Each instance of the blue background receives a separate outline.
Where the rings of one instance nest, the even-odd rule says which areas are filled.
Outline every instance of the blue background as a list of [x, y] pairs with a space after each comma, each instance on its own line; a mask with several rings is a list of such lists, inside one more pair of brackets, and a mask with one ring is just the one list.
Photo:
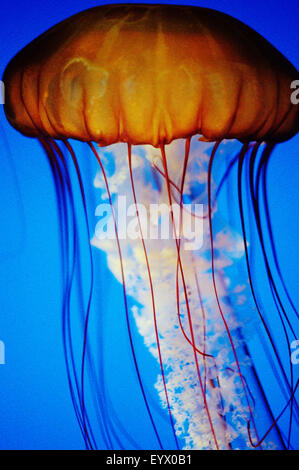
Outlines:
[[[85, 448], [74, 414], [67, 385], [61, 335], [61, 274], [59, 228], [53, 179], [45, 156], [38, 144], [18, 134], [7, 123], [2, 109], [0, 109], [0, 293], [0, 338], [5, 344], [6, 364], [0, 366], [0, 449], [62, 449]], [[108, 334], [103, 340], [101, 348], [109, 350], [109, 359], [106, 368], [106, 378], [111, 384], [110, 393], [116, 415], [126, 423], [128, 432], [140, 436], [139, 447], [156, 446], [150, 427], [136, 418], [143, 410], [143, 405], [135, 396], [135, 378], [130, 376], [130, 357], [124, 353], [128, 346], [127, 337], [114, 327], [123, 321], [117, 317], [122, 296], [121, 286], [113, 279], [106, 267], [105, 256], [95, 249], [97, 312], [105, 311], [106, 318], [114, 319], [104, 325]], [[298, 150], [299, 136], [277, 148], [271, 161], [269, 179], [271, 206], [281, 266], [293, 298], [298, 303], [298, 224], [299, 218], [298, 187], [299, 167]], [[0, 55], [0, 75], [14, 54], [37, 36], [53, 25], [69, 16], [86, 8], [99, 5], [96, 1], [69, 0], [57, 1], [11, 1], [1, 3]], [[298, 36], [299, 10], [297, 2], [244, 0], [215, 1], [188, 2], [188, 3], [218, 9], [243, 21], [258, 31], [282, 52], [295, 66], [299, 67], [299, 51]], [[81, 147], [81, 164], [91, 209], [91, 222], [96, 205], [92, 185], [96, 167], [88, 161], [89, 153]], [[140, 356], [149, 386], [158, 369], [154, 361], [142, 346], [142, 342], [136, 335], [136, 347]], [[172, 445], [167, 436], [167, 424], [162, 414], [157, 410], [166, 447]], [[275, 408], [279, 409], [282, 404], [278, 395], [275, 403], [275, 392], [269, 390]], [[131, 447], [124, 437], [124, 446]], [[255, 274], [260, 275], [258, 266]]]

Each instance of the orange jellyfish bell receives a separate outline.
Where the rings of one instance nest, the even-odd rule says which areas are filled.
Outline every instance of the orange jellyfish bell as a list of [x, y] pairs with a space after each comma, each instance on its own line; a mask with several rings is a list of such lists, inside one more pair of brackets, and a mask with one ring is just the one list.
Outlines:
[[105, 145], [121, 142], [159, 146], [175, 139], [200, 134], [210, 141], [234, 138], [244, 141], [283, 141], [297, 133], [299, 125], [299, 107], [290, 103], [291, 83], [298, 75], [296, 70], [271, 44], [249, 27], [227, 15], [210, 9], [186, 6], [124, 4], [100, 6], [80, 13], [60, 23], [39, 37], [17, 54], [5, 71], [6, 98], [5, 111], [10, 122], [16, 129], [29, 136], [47, 136], [57, 139], [73, 138], [84, 141], [93, 141]]

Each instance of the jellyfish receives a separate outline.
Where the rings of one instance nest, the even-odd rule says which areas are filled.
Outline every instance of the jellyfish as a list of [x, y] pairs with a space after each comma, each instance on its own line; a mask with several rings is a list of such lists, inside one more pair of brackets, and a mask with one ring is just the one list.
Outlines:
[[[281, 271], [273, 234], [267, 194], [267, 165], [276, 145], [293, 137], [299, 130], [299, 111], [290, 98], [293, 83], [299, 73], [283, 55], [254, 30], [228, 15], [206, 8], [186, 6], [125, 4], [100, 6], [82, 12], [54, 26], [18, 53], [7, 66], [3, 79], [6, 91], [5, 111], [8, 121], [17, 131], [40, 142], [50, 162], [58, 197], [65, 276], [62, 306], [64, 343], [69, 384], [75, 412], [87, 449], [97, 448], [97, 439], [86, 390], [87, 375], [102, 375], [92, 356], [90, 318], [93, 311], [93, 293], [97, 289], [93, 276], [94, 256], [91, 244], [106, 253], [109, 268], [122, 285], [123, 301], [119, 307], [125, 320], [134, 376], [143, 401], [144, 416], [139, 419], [149, 422], [158, 449], [165, 448], [135, 344], [133, 322], [160, 368], [155, 390], [167, 416], [167, 425], [176, 449], [292, 448], [292, 426], [298, 422], [297, 383], [291, 360], [282, 356], [281, 341], [290, 353], [298, 314]], [[74, 279], [77, 233], [75, 200], [73, 196], [73, 176], [77, 181], [89, 243], [87, 255], [80, 261], [90, 266], [90, 285], [82, 315], [82, 344], [74, 344], [70, 325], [72, 313], [71, 291]], [[83, 142], [89, 150], [88, 158], [96, 160], [98, 169], [94, 182], [102, 202], [107, 202], [106, 232], [101, 231], [102, 223], [91, 233], [85, 187], [86, 177], [81, 170], [76, 150], [76, 141]], [[247, 343], [255, 328], [260, 330], [265, 358], [283, 398], [280, 409], [273, 411]], [[134, 448], [137, 438], [105, 411], [104, 390], [95, 386], [98, 424], [108, 448], [121, 448], [119, 424]], [[271, 294], [275, 312], [264, 306], [255, 278], [251, 238], [254, 230], [266, 272], [266, 283]], [[237, 183], [225, 209], [221, 207], [222, 190], [232, 191], [232, 173]], [[126, 207], [120, 205], [122, 196], [129, 207], [131, 221], [124, 234], [120, 223], [128, 214]], [[239, 223], [229, 223], [226, 216], [234, 207]], [[273, 334], [274, 315], [280, 326], [281, 338]], [[164, 237], [158, 234], [164, 221], [168, 232]], [[137, 302], [131, 307], [129, 296]], [[287, 414], [286, 425], [280, 425]]]

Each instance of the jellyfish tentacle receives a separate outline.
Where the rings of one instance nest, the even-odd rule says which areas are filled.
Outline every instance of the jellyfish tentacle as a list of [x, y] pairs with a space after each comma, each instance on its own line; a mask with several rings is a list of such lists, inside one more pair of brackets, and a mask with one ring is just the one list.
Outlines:
[[[113, 419], [117, 419], [118, 418], [112, 415], [111, 404], [110, 405], [109, 414], [106, 410], [107, 406], [105, 399], [103, 404], [101, 399], [99, 402], [99, 396], [103, 397], [103, 388], [98, 388], [100, 393], [96, 393], [96, 400], [100, 407], [100, 415], [99, 417], [103, 423], [106, 434], [102, 433], [105, 440], [105, 442], [108, 438], [109, 443], [107, 446], [108, 448], [113, 449], [112, 437], [110, 435], [110, 431], [121, 449], [124, 449], [118, 436], [120, 430], [121, 428], [126, 437], [131, 442], [134, 447], [138, 448], [138, 446], [134, 439], [122, 428], [121, 423], [118, 422], [118, 430], [114, 429]], [[78, 163], [76, 157], [75, 153], [70, 143], [66, 140], [64, 142], [77, 168], [77, 172], [80, 171]], [[89, 368], [94, 369], [92, 360], [89, 360]], [[81, 175], [79, 174], [81, 182], [79, 181], [80, 186], [83, 190], [83, 184]], [[88, 229], [88, 241], [90, 238], [90, 232]], [[93, 374], [93, 381], [95, 381], [95, 374]], [[89, 244], [90, 256], [92, 255]], [[86, 207], [85, 199], [84, 203]]]
[[249, 437], [251, 445], [255, 448], [260, 446], [265, 440], [266, 438], [274, 427], [275, 426], [276, 426], [278, 422], [285, 412], [289, 406], [290, 403], [294, 396], [299, 385], [299, 379], [298, 379], [295, 386], [291, 396], [276, 418], [272, 424], [263, 436], [259, 439], [257, 443], [254, 443], [252, 437], [251, 438], [250, 426], [250, 422], [247, 423], [248, 429]]
[[[90, 267], [91, 271], [91, 276], [88, 301], [84, 323], [84, 338], [82, 351], [81, 372], [81, 386], [83, 398], [82, 397], [82, 401], [85, 411], [84, 390], [84, 381], [86, 359], [88, 336], [87, 332], [88, 328], [90, 314], [91, 304], [93, 294], [94, 282], [94, 277], [93, 258], [90, 244], [88, 244], [89, 250]], [[76, 175], [78, 180], [84, 213], [88, 242], [90, 239], [90, 233], [87, 210], [87, 206], [84, 188], [80, 170], [78, 162], [73, 148], [67, 139], [64, 143], [70, 155], [76, 171]], [[106, 447], [113, 448], [110, 432], [106, 425], [106, 421], [107, 420], [103, 419], [104, 429], [106, 430], [102, 434], [105, 440], [107, 439], [109, 443]], [[103, 406], [104, 405], [100, 404], [101, 413], [103, 414], [104, 410]], [[116, 436], [115, 432], [113, 431], [114, 436]], [[88, 361], [91, 363], [92, 367], [92, 361]], [[119, 444], [121, 446], [120, 441]]]
[[[247, 245], [247, 241], [244, 216], [242, 199], [241, 182], [241, 176], [243, 161], [243, 159], [240, 159], [239, 164], [239, 181], [238, 185], [239, 189], [239, 205], [242, 229], [244, 244], [245, 253], [249, 282], [254, 302], [260, 318], [264, 327], [276, 358], [278, 362], [280, 369], [283, 375], [288, 388], [290, 389], [291, 398], [288, 402], [296, 404], [293, 384], [290, 385], [276, 347], [273, 341], [273, 339], [268, 326], [262, 314], [256, 298], [255, 290], [253, 284], [249, 260], [248, 250]], [[256, 157], [257, 152], [259, 148], [260, 144], [257, 142], [251, 156], [251, 174], [253, 174], [253, 163]], [[277, 426], [277, 422], [279, 418], [275, 420], [271, 411], [268, 406], [268, 411], [270, 412], [272, 421], [276, 423], [276, 429], [280, 437], [283, 447], [286, 448], [281, 432]], [[250, 186], [253, 188], [253, 178]], [[256, 197], [254, 193], [252, 197]], [[268, 401], [265, 399], [266, 405]], [[267, 437], [268, 433], [263, 437]], [[271, 429], [274, 427], [272, 425]]]
[[[210, 245], [211, 243], [211, 260], [212, 282], [215, 295], [216, 301], [221, 318], [228, 336], [229, 341], [235, 360], [237, 369], [245, 396], [250, 417], [250, 421], [254, 423], [255, 433], [258, 439], [258, 435], [254, 420], [253, 414], [249, 400], [242, 372], [241, 371], [239, 360], [236, 351], [231, 333], [228, 324], [226, 320], [221, 306], [216, 283], [215, 272], [214, 250], [213, 233], [212, 216], [211, 209], [212, 205], [211, 186], [212, 167], [216, 153], [222, 141], [217, 141], [214, 145], [210, 158], [209, 162], [208, 173], [208, 195], [209, 217]], [[244, 143], [242, 149], [240, 153], [240, 157], [246, 154], [249, 143]]]
[[[91, 249], [89, 244], [89, 254], [91, 270], [91, 276], [88, 299], [88, 303], [86, 309], [85, 319], [84, 326], [82, 354], [81, 371], [81, 399], [82, 403], [83, 423], [84, 429], [87, 430], [86, 425], [86, 410], [84, 394], [84, 374], [85, 368], [86, 350], [87, 344], [88, 328], [93, 290], [94, 277], [93, 264]], [[90, 239], [90, 232], [89, 228], [87, 211], [85, 194], [82, 180], [78, 164], [74, 153], [71, 148], [66, 141], [65, 144], [70, 153], [75, 167], [76, 173], [78, 179], [83, 206], [86, 228], [88, 236], [88, 239]], [[54, 140], [53, 145], [57, 153], [59, 154], [60, 150]], [[63, 158], [62, 154], [60, 158]]]
[[251, 158], [250, 185], [250, 189], [255, 215], [255, 219], [259, 237], [260, 244], [266, 269], [269, 284], [274, 303], [276, 307], [283, 330], [287, 345], [289, 355], [290, 377], [290, 392], [292, 397], [291, 404], [291, 409], [289, 427], [289, 433], [288, 444], [290, 439], [293, 415], [293, 408], [295, 404], [297, 410], [298, 410], [298, 406], [293, 394], [294, 384], [294, 378], [293, 365], [291, 359], [291, 354], [290, 341], [285, 321], [295, 339], [296, 338], [296, 334], [281, 300], [276, 284], [273, 277], [268, 259], [264, 242], [262, 225], [259, 206], [259, 199], [260, 179], [263, 178], [263, 174], [267, 166], [267, 163], [274, 148], [274, 144], [268, 144], [265, 148], [257, 168], [255, 183], [254, 182], [254, 160]]
[[[67, 356], [66, 333], [65, 334], [66, 324], [65, 311], [69, 289], [69, 285], [71, 282], [74, 263], [73, 260], [71, 272], [69, 275], [69, 262], [66, 260], [68, 252], [68, 240], [66, 239], [69, 233], [67, 217], [67, 205], [64, 185], [65, 183], [62, 177], [61, 172], [57, 167], [58, 166], [54, 152], [49, 142], [42, 138], [40, 138], [40, 143], [44, 149], [49, 161], [54, 180], [59, 216], [59, 222], [60, 226], [66, 228], [60, 231], [62, 262], [62, 271], [64, 275], [66, 269], [65, 280], [65, 286], [63, 286], [63, 298], [62, 302], [63, 318], [63, 345], [66, 357]], [[80, 405], [77, 404], [73, 389], [70, 369], [68, 360], [66, 360], [67, 373], [72, 402], [78, 423], [83, 436], [85, 438], [84, 432], [82, 426], [82, 418], [79, 411]], [[60, 210], [62, 205], [64, 210]], [[77, 387], [77, 392], [80, 390]]]
[[[21, 74], [20, 98], [25, 111], [32, 126], [36, 131], [37, 135], [47, 154], [49, 158], [54, 157], [52, 161], [56, 167], [60, 176], [61, 181], [61, 176], [55, 155], [55, 151], [59, 150], [58, 146], [54, 147], [53, 143], [56, 143], [50, 136], [46, 137], [38, 127], [31, 114], [24, 98], [24, 70]], [[68, 193], [71, 200], [72, 210], [73, 223], [75, 224], [75, 212], [73, 203], [72, 198], [72, 192], [68, 174], [63, 157], [62, 153], [58, 153], [59, 156], [63, 164], [67, 180]], [[85, 443], [86, 447], [90, 446], [92, 448], [90, 437], [88, 431], [84, 427], [83, 419], [82, 398], [79, 391], [77, 391], [82, 415], [83, 436]], [[37, 95], [39, 98], [40, 90], [40, 83], [38, 80]], [[73, 362], [73, 369], [76, 385], [77, 386], [75, 367]], [[56, 131], [52, 123], [49, 118], [49, 123], [53, 130]], [[69, 286], [71, 289], [73, 275], [73, 271]], [[68, 300], [67, 302], [69, 307], [70, 293], [69, 289], [68, 296]], [[74, 239], [76, 239], [76, 230], [74, 230]], [[71, 348], [71, 357], [72, 355], [72, 346]], [[46, 112], [48, 118], [48, 113]], [[63, 203], [65, 200], [63, 198]], [[71, 342], [68, 344], [71, 345]]]
[[[299, 314], [291, 297], [281, 271], [276, 249], [270, 216], [270, 212], [268, 203], [266, 178], [268, 165], [266, 161], [263, 168], [263, 179], [262, 183], [263, 187], [263, 196], [265, 211], [268, 233], [270, 241], [272, 253], [276, 270], [284, 291], [293, 311], [299, 320]], [[292, 425], [290, 420], [289, 435], [288, 440], [288, 444], [290, 444], [291, 434], [291, 429]], [[294, 404], [292, 399], [291, 410], [291, 416], [293, 412], [293, 406]]]
[[[90, 424], [87, 424], [86, 419], [87, 414], [85, 405], [84, 392], [84, 375], [85, 361], [87, 341], [87, 336], [90, 313], [90, 310], [93, 292], [93, 284], [94, 280], [93, 263], [91, 249], [90, 245], [88, 245], [89, 249], [90, 266], [90, 270], [91, 276], [87, 306], [85, 310], [84, 331], [82, 352], [81, 371], [81, 404], [83, 424], [84, 430], [87, 434], [90, 433], [90, 429], [88, 432], [88, 425], [90, 428]], [[90, 240], [90, 235], [87, 212], [86, 202], [82, 179], [80, 173], [80, 172], [75, 156], [71, 154], [72, 158], [75, 168], [79, 184], [81, 197], [84, 211], [85, 224], [87, 232], [88, 238]], [[63, 163], [67, 171], [67, 168], [63, 154], [57, 143], [51, 138], [51, 143], [57, 154]], [[93, 447], [90, 441], [91, 449]], [[69, 151], [69, 147], [67, 146], [67, 147]]]
[[178, 450], [179, 447], [175, 431], [174, 422], [170, 405], [165, 376], [162, 356], [160, 344], [158, 327], [157, 320], [155, 297], [152, 277], [149, 262], [147, 251], [143, 234], [142, 225], [141, 226], [140, 216], [137, 203], [137, 199], [133, 175], [132, 166], [132, 151], [131, 146], [132, 145], [128, 144], [128, 160], [131, 186], [138, 224], [146, 265], [147, 270], [151, 296], [154, 324], [155, 334], [157, 345], [158, 354], [163, 385], [167, 406], [169, 416], [176, 446]]
[[[178, 243], [180, 251], [183, 217], [183, 201], [184, 187], [185, 183], [190, 152], [191, 138], [187, 138], [185, 144], [185, 155], [182, 174], [181, 179], [181, 184], [179, 189], [180, 199], [179, 203], [180, 209], [179, 232]], [[204, 368], [204, 393], [206, 397], [206, 393], [207, 363], [206, 358], [208, 357], [212, 358], [215, 366], [216, 366], [215, 359], [213, 355], [206, 353], [206, 330], [205, 313], [200, 293], [198, 279], [196, 272], [195, 274], [196, 284], [198, 296], [200, 301], [203, 318], [203, 337], [204, 351], [201, 351], [194, 345], [196, 352], [203, 356]], [[186, 334], [181, 321], [180, 309], [179, 300], [179, 259], [177, 259], [176, 268], [176, 282], [177, 304], [178, 316], [180, 327], [186, 340], [192, 347], [192, 342]]]
[[[178, 256], [176, 266], [176, 282], [177, 304], [178, 317], [181, 330], [188, 343], [195, 348], [196, 352], [202, 356], [204, 367], [204, 396], [207, 396], [207, 358], [211, 358], [213, 362], [213, 366], [216, 370], [216, 379], [220, 390], [219, 377], [219, 373], [215, 358], [213, 355], [206, 353], [206, 325], [205, 310], [202, 301], [197, 273], [194, 272], [197, 293], [198, 295], [202, 313], [203, 321], [203, 338], [204, 350], [200, 351], [196, 346], [192, 344], [192, 340], [187, 335], [181, 321], [179, 298], [179, 258]], [[179, 203], [180, 209], [179, 232], [178, 241], [178, 248], [180, 251], [181, 245], [181, 241], [183, 217], [183, 200], [184, 188], [187, 171], [187, 167], [189, 159], [190, 151], [191, 137], [185, 141], [185, 156], [183, 165], [183, 169], [181, 177], [181, 184], [179, 189], [180, 199]], [[220, 402], [223, 405], [222, 393], [220, 391]], [[215, 385], [210, 379], [211, 387], [215, 389]], [[225, 417], [222, 416], [225, 426], [226, 424]], [[228, 448], [231, 448], [231, 444], [228, 442]], [[208, 217], [208, 214], [202, 217], [203, 218]], [[192, 260], [194, 263], [193, 257]]]
[[[254, 206], [256, 226], [258, 230], [259, 240], [262, 250], [263, 257], [265, 264], [269, 285], [273, 299], [283, 330], [287, 345], [289, 355], [290, 377], [290, 384], [289, 384], [291, 396], [293, 397], [294, 380], [293, 365], [291, 359], [291, 354], [290, 341], [285, 322], [283, 318], [284, 317], [295, 339], [296, 335], [280, 298], [277, 288], [272, 275], [271, 270], [267, 256], [263, 236], [259, 205], [259, 195], [260, 179], [265, 163], [269, 158], [275, 145], [271, 144], [266, 146], [263, 153], [258, 166], [255, 184], [254, 183], [254, 161], [251, 159], [250, 185], [252, 198]], [[291, 430], [291, 426], [293, 415], [293, 408], [294, 402], [298, 410], [297, 402], [292, 398], [289, 428], [289, 437]]]
[[[70, 273], [66, 275], [66, 283], [64, 291], [63, 304], [63, 341], [70, 392], [76, 416], [87, 448], [91, 448], [96, 446], [94, 437], [92, 433], [90, 424], [87, 418], [88, 424], [84, 429], [83, 422], [83, 418], [82, 401], [74, 358], [72, 340], [70, 330], [70, 297], [75, 271], [77, 243], [76, 219], [71, 184], [67, 168], [62, 153], [58, 154], [52, 140], [41, 138], [41, 142], [54, 168], [54, 171], [58, 172], [60, 183], [63, 187], [66, 183], [67, 195], [63, 189], [63, 197], [59, 197], [60, 191], [56, 186], [57, 193], [57, 197], [62, 200], [64, 224], [62, 234], [66, 239], [62, 246], [67, 245], [63, 250], [68, 259], [68, 212], [67, 197], [69, 197], [72, 217], [73, 249], [72, 264]], [[75, 389], [78, 397], [79, 405], [77, 404], [74, 393], [69, 363], [71, 364], [72, 372], [75, 382]], [[59, 160], [63, 166], [60, 170]], [[61, 212], [60, 206], [58, 211]], [[66, 265], [69, 263], [66, 260]]]
[[[180, 251], [181, 245], [182, 226], [183, 218], [183, 192], [187, 170], [188, 160], [189, 162], [190, 148], [191, 138], [186, 139], [185, 146], [185, 154], [181, 179], [181, 187], [177, 188], [180, 196], [179, 205], [180, 209], [179, 228], [178, 239], [177, 243], [178, 247], [178, 251]], [[184, 337], [191, 346], [194, 347], [197, 353], [204, 357], [214, 358], [215, 357], [202, 351], [194, 344], [192, 342], [185, 331], [181, 319], [179, 300], [179, 269], [180, 265], [178, 256], [176, 266], [176, 286], [177, 306], [177, 310], [179, 325]], [[184, 293], [188, 300], [188, 295], [184, 288]], [[166, 174], [162, 172], [162, 173], [166, 181]], [[168, 182], [171, 182], [170, 178]]]
[[[207, 337], [206, 330], [206, 314], [202, 298], [197, 272], [194, 269], [194, 276], [196, 285], [196, 289], [200, 305], [201, 313], [202, 311], [203, 327], [203, 353], [205, 354], [206, 350]], [[203, 359], [204, 365], [204, 391], [206, 395], [207, 389], [207, 363], [206, 358], [204, 355]], [[214, 364], [216, 368], [216, 363], [214, 360]]]
[[[112, 438], [110, 433], [111, 431], [121, 449], [123, 447], [114, 428], [109, 416], [108, 423], [107, 422], [107, 414], [105, 406], [99, 398], [100, 394], [93, 390], [94, 400], [100, 407], [100, 414], [98, 416], [104, 426], [100, 428], [107, 448], [113, 449]], [[70, 155], [76, 170], [76, 175], [78, 180], [83, 208], [85, 212], [84, 216], [86, 227], [88, 242], [90, 239], [90, 233], [87, 215], [86, 199], [85, 197], [82, 178], [80, 173], [80, 169], [73, 149], [71, 145], [68, 141], [63, 141]], [[89, 371], [93, 376], [93, 382], [99, 390], [96, 377], [92, 358], [90, 358], [90, 352], [88, 349], [87, 335], [85, 336], [83, 347], [84, 354], [83, 375], [85, 368], [85, 363], [88, 356], [89, 364]], [[88, 313], [90, 310], [91, 298], [93, 290], [93, 261], [90, 243], [88, 244], [91, 270], [91, 277], [89, 299], [87, 309]], [[83, 317], [83, 328], [85, 332], [87, 329], [89, 315], [86, 315], [85, 320]], [[83, 389], [83, 400], [81, 397], [81, 403], [84, 403], [84, 384], [85, 380], [83, 380], [83, 388], [82, 385], [82, 360], [81, 363], [81, 389]], [[87, 421], [88, 415], [84, 405], [84, 413], [85, 421]], [[97, 448], [95, 438], [93, 438], [94, 442], [94, 447]], [[136, 443], [129, 437], [135, 447]], [[89, 429], [91, 430], [91, 424], [88, 422]], [[81, 311], [85, 310], [84, 306]], [[103, 393], [101, 389], [101, 397]], [[107, 425], [107, 423], [110, 427], [110, 430]], [[83, 299], [82, 304], [83, 306]]]
[[153, 427], [155, 433], [159, 443], [159, 445], [161, 441], [155, 424], [153, 418], [149, 405], [145, 392], [140, 373], [136, 355], [134, 350], [133, 339], [131, 330], [129, 317], [126, 286], [125, 277], [122, 254], [118, 232], [117, 224], [108, 181], [104, 167], [100, 157], [93, 144], [90, 141], [88, 144], [92, 152], [96, 158], [100, 167], [103, 177], [108, 197], [111, 210], [116, 238], [118, 252], [119, 256], [124, 298], [125, 309], [126, 319], [130, 345], [136, 372], [141, 391], [147, 411], [149, 417]]
[[[238, 167], [238, 196], [241, 225], [246, 264], [247, 268], [248, 278], [251, 292], [254, 302], [256, 308], [265, 330], [270, 342], [275, 355], [283, 371], [283, 367], [280, 360], [277, 349], [274, 343], [271, 333], [267, 324], [263, 316], [259, 305], [257, 299], [253, 283], [251, 272], [247, 242], [243, 204], [242, 195], [242, 172], [245, 154], [241, 154], [239, 158]], [[264, 397], [266, 405], [272, 421], [273, 423], [275, 420], [273, 414], [266, 398], [259, 380], [257, 381]], [[258, 141], [252, 149], [251, 158], [255, 159], [260, 146]], [[281, 444], [285, 447], [283, 438], [279, 429], [276, 425], [276, 430], [280, 438]]]
[[[112, 432], [113, 436], [116, 440], [122, 449], [121, 442], [118, 438], [116, 431], [114, 429], [110, 419], [111, 409], [109, 414], [105, 411], [107, 407], [100, 399], [103, 395], [103, 388], [97, 390], [101, 390], [101, 393], [95, 393], [96, 402], [97, 402], [100, 409], [100, 413], [99, 418], [103, 426], [100, 428], [102, 433], [103, 438], [107, 448], [112, 449], [113, 448], [112, 439], [110, 432]], [[77, 175], [80, 188], [81, 196], [84, 195], [83, 184], [77, 159], [73, 148], [68, 140], [64, 140], [64, 144], [68, 151], [75, 166]], [[97, 379], [93, 370], [94, 369], [92, 359], [89, 359], [89, 366], [91, 369], [91, 373], [93, 373], [93, 381], [98, 388]], [[90, 245], [89, 246], [89, 254], [91, 266], [93, 265], [92, 252], [91, 254]], [[90, 238], [90, 231], [87, 226], [87, 233], [88, 241]], [[83, 321], [83, 327], [85, 331], [86, 324], [86, 317]], [[84, 196], [83, 205], [83, 210], [86, 206], [86, 201]], [[87, 349], [87, 343], [82, 349]], [[81, 362], [81, 377], [82, 375], [82, 360]], [[85, 221], [87, 222], [86, 214], [85, 216]], [[89, 351], [86, 352], [89, 354]], [[83, 365], [83, 369], [85, 368]]]
[[[273, 290], [275, 296], [288, 325], [295, 338], [296, 338], [296, 334], [292, 326], [284, 308], [274, 280], [272, 275], [271, 270], [267, 256], [264, 242], [262, 226], [259, 205], [260, 182], [261, 174], [263, 170], [265, 164], [269, 158], [274, 148], [274, 144], [271, 144], [266, 146], [258, 166], [255, 185], [253, 181], [254, 175], [253, 167], [251, 173], [251, 192], [253, 199], [254, 208], [256, 217], [256, 222], [261, 246], [264, 260], [270, 285]], [[254, 165], [254, 161], [252, 159], [252, 165]]]
[[165, 145], [160, 145], [161, 153], [165, 176], [168, 198], [169, 202], [171, 219], [173, 230], [177, 254], [177, 258], [180, 269], [180, 272], [182, 280], [187, 312], [192, 344], [192, 348], [194, 353], [195, 365], [201, 393], [203, 398], [205, 408], [214, 443], [217, 450], [219, 449], [219, 445], [217, 439], [216, 434], [212, 420], [207, 401], [204, 391], [198, 360], [197, 353], [195, 347], [196, 346], [189, 303], [188, 296], [182, 264], [179, 245], [176, 236], [176, 231], [173, 212], [172, 207], [172, 202], [167, 163], [165, 148]]
[[[201, 219], [205, 219], [208, 218], [208, 213], [207, 213], [203, 215], [198, 215], [194, 213], [190, 212], [183, 206], [182, 209], [185, 212], [192, 215], [195, 218]], [[171, 179], [169, 181], [171, 186], [179, 193], [179, 197], [181, 197], [181, 191], [177, 184]], [[163, 171], [154, 163], [153, 162], [153, 167], [165, 180], [165, 175]], [[171, 195], [173, 200], [178, 204], [180, 205], [180, 201], [177, 198], [173, 191], [171, 191]]]
[[297, 318], [299, 319], [299, 313], [293, 301], [289, 292], [286, 284], [283, 277], [280, 266], [277, 253], [276, 248], [270, 215], [267, 193], [267, 186], [266, 181], [267, 169], [268, 167], [267, 162], [265, 162], [263, 174], [263, 193], [265, 212], [268, 230], [269, 237], [274, 261], [278, 275], [284, 290], [287, 298]]

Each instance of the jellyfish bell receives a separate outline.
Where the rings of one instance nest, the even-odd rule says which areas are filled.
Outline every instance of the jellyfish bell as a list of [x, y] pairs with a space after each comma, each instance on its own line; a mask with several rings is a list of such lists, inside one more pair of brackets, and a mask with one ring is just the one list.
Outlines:
[[8, 65], [3, 80], [7, 88], [6, 115], [13, 126], [26, 135], [37, 137], [41, 134], [57, 139], [71, 138], [97, 142], [104, 146], [118, 142], [159, 146], [175, 139], [200, 134], [212, 141], [233, 138], [249, 141], [284, 141], [298, 131], [298, 109], [290, 101], [290, 86], [298, 75], [296, 69], [271, 45], [253, 30], [229, 16], [219, 12], [198, 7], [176, 6], [109, 5], [94, 8], [75, 15], [49, 30], [23, 49]]
[[[126, 160], [115, 153], [115, 166], [127, 173], [126, 178], [115, 179], [117, 186], [126, 193], [130, 187], [132, 200], [136, 207], [141, 192], [147, 202], [152, 192], [139, 181], [136, 175], [140, 169], [135, 158], [135, 146], [147, 146], [147, 155], [163, 184], [156, 195], [171, 207], [176, 194], [183, 218], [184, 185], [203, 176], [196, 174], [196, 159], [191, 147], [191, 136], [199, 135], [201, 141], [216, 142], [205, 169], [207, 213], [210, 255], [209, 264], [204, 256], [182, 253], [180, 240], [175, 240], [170, 253], [165, 242], [162, 246], [144, 239], [139, 215], [136, 209], [142, 252], [131, 258], [117, 235], [116, 217], [112, 210], [116, 241], [107, 251], [115, 251], [119, 257], [118, 276], [124, 287], [125, 310], [134, 364], [146, 409], [159, 444], [163, 446], [142, 382], [142, 373], [135, 353], [126, 298], [128, 288], [135, 289], [126, 277], [125, 266], [139, 261], [141, 268], [140, 278], [146, 284], [150, 300], [145, 309], [147, 324], [151, 324], [150, 333], [137, 317], [142, 330], [159, 363], [161, 371], [159, 390], [167, 410], [176, 445], [178, 435], [189, 434], [189, 446], [208, 448], [229, 448], [236, 435], [242, 434], [246, 446], [259, 447], [274, 428], [285, 446], [275, 415], [271, 417], [271, 426], [260, 434], [255, 421], [251, 394], [238, 357], [236, 344], [241, 339], [234, 337], [219, 285], [222, 280], [214, 249], [223, 250], [223, 236], [220, 240], [212, 229], [213, 207], [212, 165], [224, 139], [236, 139], [244, 143], [237, 159], [238, 165], [239, 204], [244, 245], [251, 290], [257, 304], [248, 259], [242, 192], [242, 171], [245, 159], [250, 156], [250, 188], [262, 248], [263, 240], [259, 222], [260, 214], [255, 192], [255, 164], [262, 141], [267, 144], [262, 154], [258, 175], [264, 174], [267, 162], [275, 144], [292, 138], [299, 130], [299, 109], [291, 101], [291, 85], [299, 74], [291, 63], [258, 33], [230, 16], [205, 8], [186, 6], [124, 4], [103, 6], [84, 11], [58, 24], [36, 39], [16, 55], [6, 68], [3, 79], [6, 89], [5, 113], [10, 123], [22, 134], [39, 139], [44, 146], [58, 180], [62, 180], [61, 163], [67, 173], [66, 159], [57, 142], [62, 141], [75, 166], [79, 181], [87, 221], [85, 197], [79, 166], [69, 139], [87, 142], [100, 167], [107, 197], [113, 209], [109, 177], [106, 173], [102, 157], [93, 144], [103, 147], [126, 142], [128, 149]], [[84, 367], [82, 367], [76, 410], [87, 447], [92, 448], [94, 444], [84, 400]], [[190, 389], [176, 401], [174, 390], [186, 379], [184, 374], [191, 377]], [[281, 369], [281, 360], [261, 311], [256, 305], [262, 323]], [[288, 392], [288, 403], [296, 409], [294, 384], [283, 372]], [[174, 306], [166, 308], [159, 281], [163, 288], [173, 292]], [[229, 352], [225, 355], [216, 344], [221, 335], [225, 335]], [[90, 300], [86, 317], [82, 364], [85, 360]], [[171, 318], [160, 336], [161, 312]], [[170, 146], [184, 138], [184, 150], [169, 150]], [[237, 418], [230, 416], [229, 400], [240, 410]], [[210, 307], [205, 306], [201, 298], [213, 296]], [[169, 349], [162, 339], [163, 335], [170, 339]], [[167, 374], [165, 363], [176, 371]], [[174, 335], [168, 331], [170, 323], [176, 329]], [[190, 293], [190, 289], [197, 293], [197, 301]], [[181, 362], [172, 354], [175, 349], [178, 353]], [[268, 272], [272, 287], [276, 291], [273, 279]], [[184, 429], [187, 417], [189, 421], [187, 433]], [[197, 318], [199, 306], [203, 319]], [[172, 225], [176, 222], [170, 209]], [[208, 335], [207, 330], [211, 325], [214, 330]], [[197, 278], [201, 268], [201, 283]], [[159, 169], [155, 163], [158, 153]]]

